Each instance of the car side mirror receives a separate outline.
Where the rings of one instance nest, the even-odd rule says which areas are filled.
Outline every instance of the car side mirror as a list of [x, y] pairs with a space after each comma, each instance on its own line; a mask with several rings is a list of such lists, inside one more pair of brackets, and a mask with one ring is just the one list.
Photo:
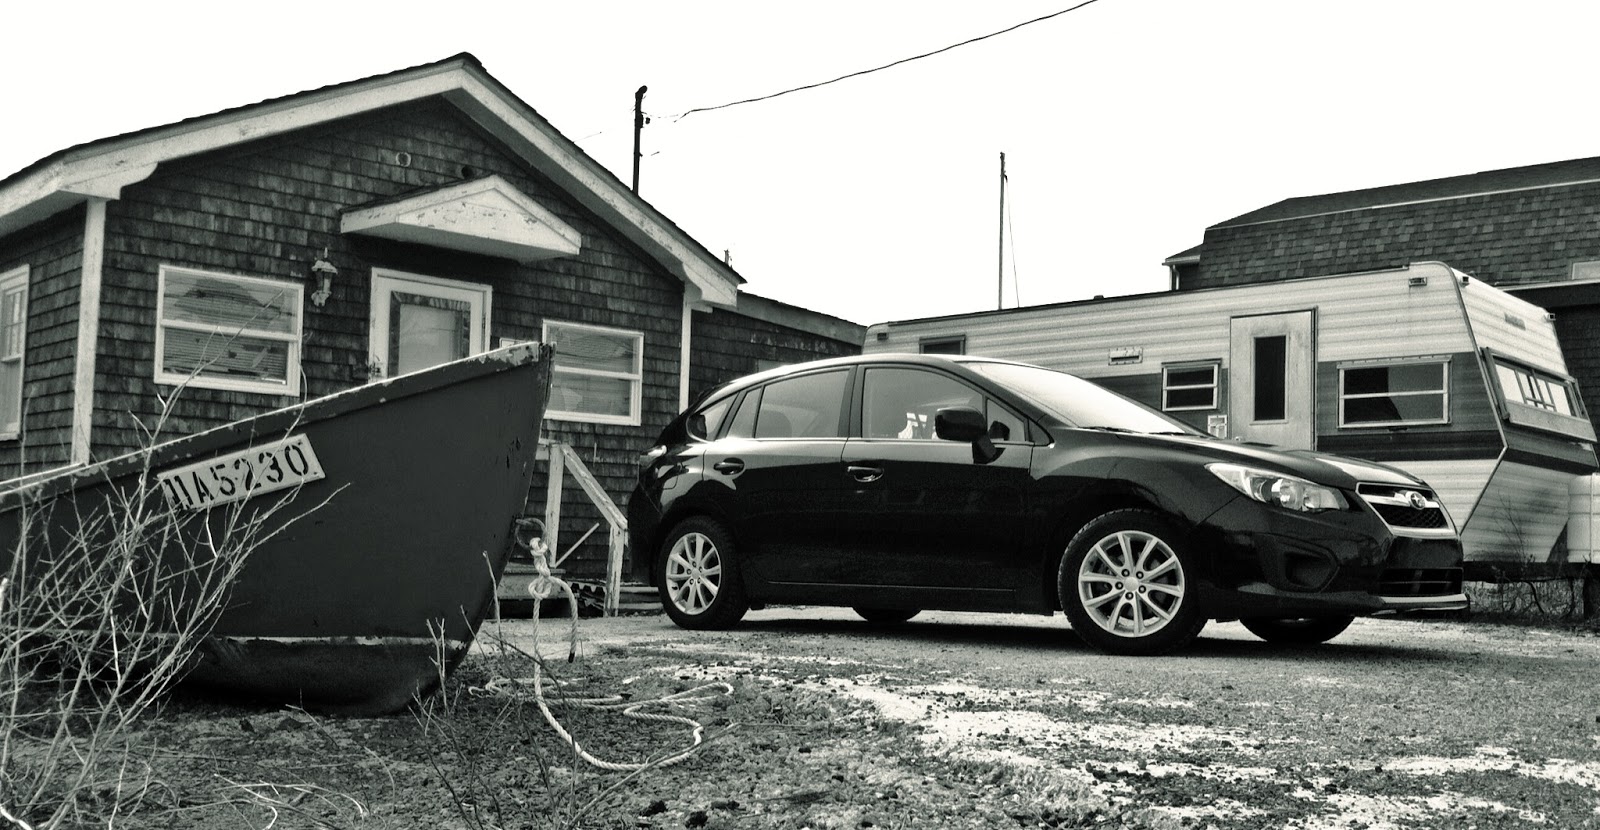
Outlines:
[[988, 464], [999, 458], [1003, 450], [995, 446], [990, 436], [990, 428], [984, 414], [974, 407], [958, 406], [942, 408], [936, 411], [934, 420], [935, 434], [939, 439], [971, 443], [973, 450], [973, 462], [979, 464]]

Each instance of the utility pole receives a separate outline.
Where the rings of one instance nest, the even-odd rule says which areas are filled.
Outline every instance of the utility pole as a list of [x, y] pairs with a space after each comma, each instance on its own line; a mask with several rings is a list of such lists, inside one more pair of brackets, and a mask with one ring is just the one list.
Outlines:
[[1000, 182], [998, 264], [997, 295], [997, 309], [1003, 309], [1004, 250], [1005, 228], [1005, 195], [1007, 179], [1005, 169], [1005, 155], [1002, 151], [999, 155], [1000, 161]]
[[640, 85], [635, 94], [634, 123], [634, 144], [632, 178], [632, 190], [637, 194], [639, 187], [640, 163], [642, 155], [641, 148], [641, 137], [642, 129], [646, 122], [642, 108], [642, 102], [648, 86]]

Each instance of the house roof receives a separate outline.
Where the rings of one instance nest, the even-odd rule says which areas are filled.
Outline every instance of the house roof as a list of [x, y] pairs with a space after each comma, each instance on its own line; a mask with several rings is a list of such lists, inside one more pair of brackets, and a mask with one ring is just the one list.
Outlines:
[[93, 198], [118, 199], [122, 188], [149, 177], [160, 163], [395, 105], [438, 96], [459, 108], [465, 115], [686, 283], [696, 303], [734, 308], [742, 279], [732, 268], [636, 194], [492, 76], [473, 55], [463, 53], [441, 61], [299, 93], [82, 144], [56, 152], [0, 180], [0, 236]]
[[1244, 226], [1366, 209], [1412, 204], [1600, 181], [1600, 158], [1587, 158], [1490, 171], [1458, 176], [1344, 192], [1287, 199], [1216, 224], [1213, 228]]

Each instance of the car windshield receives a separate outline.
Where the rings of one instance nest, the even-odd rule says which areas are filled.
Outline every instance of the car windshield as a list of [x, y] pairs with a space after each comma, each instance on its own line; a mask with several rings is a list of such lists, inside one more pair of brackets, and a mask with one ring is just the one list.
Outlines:
[[1088, 381], [1066, 373], [1027, 365], [989, 362], [965, 362], [965, 366], [992, 379], [1036, 405], [1053, 413], [1071, 425], [1083, 428], [1154, 434], [1205, 435], [1176, 420]]

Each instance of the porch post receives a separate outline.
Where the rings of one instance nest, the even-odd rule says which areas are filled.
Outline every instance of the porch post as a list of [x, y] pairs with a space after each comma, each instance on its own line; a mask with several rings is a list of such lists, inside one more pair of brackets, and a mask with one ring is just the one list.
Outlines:
[[74, 381], [70, 461], [74, 464], [86, 464], [90, 459], [94, 402], [95, 367], [100, 317], [106, 222], [106, 199], [91, 197], [86, 201], [86, 216], [83, 242]]

